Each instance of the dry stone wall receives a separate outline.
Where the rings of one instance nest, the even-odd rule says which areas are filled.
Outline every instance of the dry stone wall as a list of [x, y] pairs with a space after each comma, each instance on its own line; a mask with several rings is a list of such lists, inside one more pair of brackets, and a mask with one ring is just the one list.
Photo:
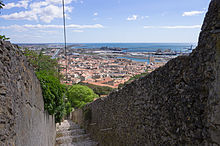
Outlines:
[[39, 82], [35, 75], [34, 71], [26, 59], [19, 50], [16, 46], [10, 44], [10, 42], [5, 42], [0, 40], [0, 146], [54, 146], [55, 142], [55, 137], [56, 133], [55, 122], [54, 117], [47, 114], [44, 110], [44, 103], [40, 86]]
[[110, 94], [108, 97], [99, 99], [83, 108], [81, 115], [84, 121], [79, 120], [80, 114], [79, 110], [73, 113], [73, 120], [80, 123], [90, 132], [94, 139], [102, 145], [123, 146], [131, 146], [136, 145], [141, 146], [145, 145], [149, 146], [154, 145], [160, 146], [169, 145], [187, 145], [200, 146], [204, 145], [211, 146], [215, 146], [220, 145], [220, 57], [220, 0], [212, 0], [200, 34], [198, 47], [188, 56], [180, 56], [170, 61], [164, 66], [156, 70], [150, 74], [125, 86], [124, 88]]

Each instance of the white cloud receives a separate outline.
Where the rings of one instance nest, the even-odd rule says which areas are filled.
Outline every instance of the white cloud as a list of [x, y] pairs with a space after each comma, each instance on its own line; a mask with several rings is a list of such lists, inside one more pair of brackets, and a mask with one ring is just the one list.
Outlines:
[[136, 14], [132, 15], [132, 16], [127, 18], [128, 21], [132, 21], [139, 20], [148, 19], [150, 17], [148, 16], [143, 16], [135, 15]]
[[[62, 18], [62, 13], [63, 15], [62, 9], [61, 7], [53, 5], [50, 5], [39, 9], [35, 8], [30, 11], [23, 11], [14, 13], [7, 15], [1, 15], [0, 18], [3, 18], [9, 20], [33, 20], [37, 21], [40, 20], [47, 23], [50, 23], [53, 19], [58, 18]], [[70, 7], [66, 7], [66, 12], [71, 12], [72, 10], [72, 8]]]
[[71, 28], [82, 29], [91, 29], [100, 28], [104, 28], [104, 26], [100, 24], [88, 25], [82, 25], [70, 24], [72, 25], [67, 25], [67, 28]]
[[30, 11], [20, 11], [22, 12], [18, 12], [7, 15], [1, 15], [0, 18], [3, 18], [9, 20], [38, 20], [38, 19], [37, 15]]
[[139, 15], [132, 15], [132, 16], [127, 18], [128, 21], [133, 21], [137, 20], [138, 16]]
[[184, 16], [192, 16], [202, 14], [206, 11], [188, 11], [190, 12], [185, 12], [181, 15]]
[[96, 12], [92, 15], [97, 16], [98, 16], [98, 13]]
[[[43, 0], [45, 1], [34, 2], [30, 4], [30, 10], [28, 11], [24, 11], [16, 12], [11, 14], [5, 15], [1, 15], [0, 18], [3, 18], [9, 20], [27, 20], [31, 21], [36, 20], [34, 21], [39, 21], [39, 20], [44, 22], [49, 23], [53, 20], [57, 18], [62, 18], [63, 11], [62, 6], [62, 1], [60, 0]], [[69, 18], [67, 14], [72, 12], [73, 7], [67, 6], [65, 7], [66, 17]], [[67, 5], [76, 0], [65, 0], [65, 4]], [[22, 1], [28, 2], [28, 0], [24, 0]]]
[[16, 3], [9, 3], [5, 4], [4, 9], [10, 9], [16, 7], [22, 8], [22, 7], [26, 9], [27, 9], [29, 1], [32, 1], [30, 0], [21, 0], [23, 1], [19, 1]]
[[145, 29], [156, 28], [155, 26], [144, 26]]
[[22, 32], [28, 30], [26, 28], [20, 25], [18, 25], [14, 24], [16, 25], [4, 26], [0, 26], [0, 29], [13, 29], [19, 32]]
[[35, 2], [31, 4], [30, 3], [30, 8], [33, 9], [38, 9], [36, 8], [40, 9], [42, 6], [46, 6], [50, 4], [49, 3], [45, 1], [41, 1], [39, 2]]
[[186, 26], [144, 26], [145, 29], [155, 28], [166, 29], [190, 29], [201, 28], [201, 25], [193, 25], [189, 26], [190, 25]]
[[[44, 25], [38, 24], [34, 25], [28, 24], [24, 24], [26, 25], [16, 25], [4, 26], [0, 26], [0, 29], [15, 29], [19, 28], [22, 29], [20, 28], [27, 29], [45, 29], [52, 28], [59, 29], [63, 28], [63, 25]], [[91, 29], [104, 28], [104, 26], [100, 24], [89, 25], [85, 25], [69, 24], [71, 25], [66, 25], [67, 28], [78, 29]], [[77, 31], [79, 32], [79, 30], [74, 30]]]
[[[61, 18], [63, 17], [62, 13], [63, 14], [62, 8], [58, 6], [50, 5], [49, 6], [42, 8], [41, 9], [41, 10], [36, 12], [40, 20], [44, 22], [49, 23], [54, 19], [57, 18]], [[72, 8], [71, 7], [67, 7], [65, 8], [66, 12], [71, 12], [72, 10]]]
[[57, 31], [45, 30], [38, 30], [39, 34], [40, 33], [53, 34], [59, 33]]
[[85, 31], [81, 30], [74, 30], [71, 32], [76, 32], [81, 33]]
[[[47, 3], [52, 4], [61, 4], [63, 2], [60, 0], [46, 0]], [[76, 0], [65, 0], [64, 2], [65, 4], [69, 4], [73, 1], [76, 2]]]
[[[45, 7], [43, 6], [56, 5], [61, 6], [62, 4], [62, 0], [46, 0], [44, 1], [34, 2], [30, 4], [30, 8], [32, 9], [39, 8]], [[72, 3], [72, 2], [76, 2], [76, 0], [65, 0], [65, 5], [68, 5]]]

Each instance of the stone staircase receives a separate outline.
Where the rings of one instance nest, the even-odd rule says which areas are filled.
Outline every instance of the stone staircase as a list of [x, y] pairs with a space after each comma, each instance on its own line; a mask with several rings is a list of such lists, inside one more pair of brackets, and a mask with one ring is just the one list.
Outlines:
[[65, 120], [60, 124], [62, 125], [57, 124], [56, 127], [56, 146], [98, 146], [98, 143], [91, 140], [91, 137], [90, 139], [89, 134], [86, 134], [85, 130], [80, 128], [80, 126], [70, 120]]

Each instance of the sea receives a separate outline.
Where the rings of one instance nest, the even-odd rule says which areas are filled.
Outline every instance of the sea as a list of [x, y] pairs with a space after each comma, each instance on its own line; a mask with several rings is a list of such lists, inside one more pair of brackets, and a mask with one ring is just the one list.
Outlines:
[[[169, 49], [178, 53], [182, 52], [183, 53], [191, 53], [192, 49], [193, 49], [198, 45], [195, 43], [84, 43], [82, 44], [77, 44], [79, 45], [78, 47], [76, 43], [76, 46], [72, 48], [99, 48], [103, 47], [116, 48], [127, 48], [122, 52], [154, 52], [158, 50], [159, 49], [163, 51]], [[117, 57], [119, 58], [123, 58], [131, 60], [138, 62], [147, 62], [149, 65], [149, 59], [138, 58], [128, 57]], [[70, 44], [73, 45], [75, 44]], [[159, 60], [158, 62], [160, 62]]]
[[[190, 53], [197, 45], [197, 43], [67, 43], [67, 46], [73, 46], [72, 49], [83, 48], [99, 48], [103, 47], [116, 48], [127, 48], [122, 51], [126, 52], [154, 52], [158, 50], [159, 49], [163, 51], [169, 49], [178, 53], [182, 52], [183, 53]], [[129, 59], [134, 61], [143, 62], [149, 62], [149, 60], [143, 59], [123, 57], [124, 58]], [[35, 45], [48, 45], [50, 46], [63, 45], [63, 43], [47, 43], [45, 44], [32, 44]], [[30, 44], [21, 44], [24, 45], [32, 45]]]
[[159, 49], [164, 50], [170, 49], [173, 51], [180, 52], [184, 52], [188, 50], [192, 45], [192, 49], [194, 49], [196, 47], [197, 43], [86, 43], [76, 44], [72, 43], [67, 45], [76, 45], [76, 46], [72, 48], [94, 48], [109, 47], [122, 48], [126, 48], [128, 49], [123, 51], [130, 52], [153, 52]]

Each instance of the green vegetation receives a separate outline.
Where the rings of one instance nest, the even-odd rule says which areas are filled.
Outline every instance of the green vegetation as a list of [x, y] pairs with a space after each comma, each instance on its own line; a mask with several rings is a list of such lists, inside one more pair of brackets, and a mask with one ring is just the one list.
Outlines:
[[[67, 86], [60, 83], [61, 76], [59, 72], [60, 67], [56, 59], [51, 59], [51, 57], [49, 56], [43, 55], [42, 51], [38, 54], [37, 52], [26, 49], [25, 48], [24, 53], [24, 54], [28, 59], [30, 63], [34, 68], [41, 85], [43, 97], [44, 97], [45, 110], [47, 110], [49, 114], [53, 115], [54, 113], [55, 117], [55, 121], [57, 122], [61, 122], [62, 118], [67, 115], [72, 111], [72, 108], [80, 108], [84, 106], [86, 104], [93, 101], [95, 99], [93, 98], [98, 98], [98, 97], [97, 93], [96, 95], [93, 90], [86, 86], [80, 85]], [[96, 87], [92, 86], [99, 95], [107, 94], [113, 89], [111, 89], [104, 87]]]
[[65, 105], [66, 114], [69, 115], [69, 113], [73, 112], [72, 111], [72, 107], [70, 102], [68, 100]]
[[0, 35], [0, 39], [1, 39], [5, 41], [10, 39], [11, 38], [7, 38], [5, 35]]
[[39, 55], [34, 51], [30, 50], [26, 48], [23, 53], [24, 53], [24, 54], [28, 59], [28, 60], [34, 68], [36, 70], [37, 70], [38, 64], [38, 59]]
[[0, 9], [4, 8], [2, 7], [5, 6], [1, 0], [0, 1]]
[[113, 91], [114, 89], [110, 87], [99, 86], [90, 84], [82, 83], [79, 84], [84, 85], [90, 88], [94, 91], [94, 93], [100, 96], [103, 95], [107, 95]]
[[141, 78], [139, 77], [143, 77], [147, 75], [148, 73], [146, 69], [146, 72], [136, 75], [135, 75], [128, 80], [128, 81], [123, 84], [119, 84], [119, 87], [117, 88], [121, 88], [127, 84], [129, 84], [135, 80]]
[[[23, 52], [32, 66], [34, 67], [36, 75], [40, 82], [42, 90], [42, 92], [44, 100], [44, 104], [45, 110], [47, 110], [50, 115], [55, 115], [55, 119], [56, 123], [61, 121], [64, 116], [69, 114], [72, 110], [73, 106], [74, 107], [78, 108], [83, 106], [87, 103], [93, 101], [93, 99], [99, 97], [93, 91], [93, 90], [86, 86], [78, 85], [74, 85], [68, 89], [68, 87], [60, 83], [60, 79], [62, 78], [61, 74], [59, 72], [60, 67], [56, 59], [51, 59], [51, 57], [46, 55], [43, 55], [42, 51], [38, 54], [37, 52], [26, 49]], [[8, 40], [10, 38], [8, 38], [4, 35], [0, 35], [0, 39], [4, 40]], [[2, 9], [4, 5], [2, 1], [0, 0], [0, 9]]]
[[[0, 39], [4, 40], [5, 41], [11, 39], [9, 38], [8, 38], [4, 35], [0, 35]], [[0, 1], [0, 9], [3, 9], [4, 5], [5, 6], [1, 0]]]
[[69, 106], [69, 105], [68, 101], [64, 102], [65, 91], [66, 93], [67, 88], [66, 86], [61, 84], [60, 81], [59, 67], [59, 66], [56, 59], [51, 59], [50, 56], [43, 55], [41, 51], [39, 55], [34, 51], [30, 51], [32, 50], [24, 49], [24, 54], [28, 59], [34, 68], [37, 76], [40, 82], [44, 99], [45, 110], [47, 110], [49, 114], [53, 115], [54, 113], [55, 117], [55, 121], [57, 122], [61, 122], [62, 118], [72, 110]]
[[59, 69], [60, 67], [56, 59], [51, 59], [51, 57], [46, 55], [43, 55], [42, 50], [39, 54], [34, 51], [26, 49], [24, 50], [24, 54], [29, 60], [29, 61], [37, 72], [42, 71], [43, 71], [50, 75], [54, 76], [59, 79], [61, 78], [61, 75], [59, 73]]
[[72, 107], [79, 108], [83, 107], [86, 104], [93, 101], [93, 100], [95, 100], [93, 99], [98, 97], [98, 95], [93, 92], [93, 90], [86, 86], [81, 85], [77, 84], [78, 85], [74, 85], [69, 88], [67, 92], [67, 97], [70, 102], [72, 106]]
[[51, 75], [44, 71], [38, 71], [40, 72], [36, 72], [36, 74], [40, 82], [44, 99], [45, 106], [44, 104], [45, 110], [47, 110], [50, 115], [55, 114], [55, 118], [56, 122], [60, 122], [62, 118], [65, 114], [65, 104], [63, 100], [63, 96], [65, 92], [65, 86], [61, 84], [60, 83], [59, 79]]

